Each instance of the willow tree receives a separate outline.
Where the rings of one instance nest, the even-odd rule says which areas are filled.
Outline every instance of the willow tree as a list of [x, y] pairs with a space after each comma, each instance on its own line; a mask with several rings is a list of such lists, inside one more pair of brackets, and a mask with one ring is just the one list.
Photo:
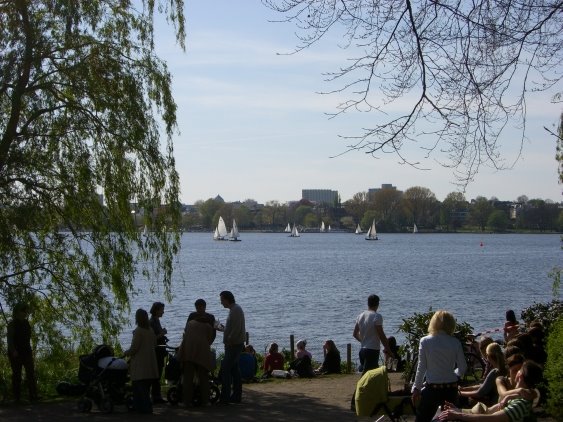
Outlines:
[[353, 111], [374, 112], [358, 134], [345, 134], [349, 150], [361, 150], [372, 155], [395, 154], [400, 162], [423, 168], [421, 161], [431, 156], [445, 166], [452, 166], [456, 181], [462, 186], [468, 183], [483, 164], [501, 168], [510, 167], [511, 163], [503, 153], [502, 141], [519, 142], [521, 148], [527, 132], [526, 118], [527, 102], [533, 92], [545, 92], [544, 101], [561, 101], [563, 56], [563, 2], [556, 0], [499, 1], [383, 0], [262, 0], [270, 8], [280, 13], [281, 21], [294, 23], [297, 28], [298, 44], [294, 53], [310, 48], [323, 39], [329, 42], [328, 37], [339, 37], [338, 46], [347, 50], [349, 60], [336, 69], [327, 69], [327, 79], [332, 85], [326, 93], [336, 93], [342, 100], [333, 115], [342, 115]]
[[[173, 23], [179, 45], [183, 49], [184, 23], [182, 0], [132, 2], [119, 0], [68, 1], [58, 0], [0, 0], [0, 304], [4, 318], [16, 301], [31, 301], [36, 330], [45, 342], [59, 343], [62, 331], [86, 341], [100, 328], [106, 339], [116, 334], [135, 288], [135, 277], [146, 277], [169, 294], [174, 257], [179, 247], [179, 236], [175, 229], [179, 215], [178, 199], [179, 183], [173, 156], [172, 137], [176, 129], [176, 106], [171, 93], [171, 77], [164, 62], [155, 55], [153, 43], [155, 6]], [[144, 235], [138, 229], [140, 218], [151, 229]]]

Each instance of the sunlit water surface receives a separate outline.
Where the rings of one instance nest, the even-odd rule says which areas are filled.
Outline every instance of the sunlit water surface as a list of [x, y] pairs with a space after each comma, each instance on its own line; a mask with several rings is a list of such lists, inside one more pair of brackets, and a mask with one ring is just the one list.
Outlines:
[[[344, 357], [347, 343], [352, 343], [352, 355], [355, 360], [359, 347], [352, 335], [355, 318], [366, 306], [367, 295], [374, 293], [381, 297], [380, 311], [384, 318], [384, 328], [387, 335], [394, 335], [401, 341], [404, 336], [396, 331], [404, 318], [433, 309], [447, 309], [454, 313], [457, 319], [470, 323], [477, 332], [502, 327], [506, 309], [514, 309], [516, 313], [535, 302], [551, 301], [551, 281], [546, 274], [556, 265], [563, 265], [560, 235], [430, 234], [381, 234], [379, 241], [365, 241], [362, 235], [326, 233], [303, 234], [300, 238], [291, 238], [284, 234], [243, 233], [241, 242], [213, 241], [211, 233], [187, 233], [182, 236], [182, 247], [174, 273], [173, 300], [167, 304], [161, 324], [167, 328], [171, 346], [179, 343], [188, 313], [192, 311], [194, 301], [201, 297], [207, 301], [208, 311], [224, 322], [228, 312], [219, 303], [219, 291], [231, 290], [244, 310], [251, 344], [261, 353], [272, 340], [278, 342], [282, 348], [289, 348], [289, 337], [306, 338], [314, 359], [322, 360], [322, 345], [327, 338], [334, 339]], [[148, 293], [147, 280], [138, 280], [137, 285], [146, 293], [134, 298], [132, 313], [140, 306], [148, 310], [154, 300], [164, 301], [160, 292]], [[129, 344], [132, 329], [126, 328], [121, 337], [123, 344]], [[221, 336], [217, 336], [215, 347], [222, 351]]]

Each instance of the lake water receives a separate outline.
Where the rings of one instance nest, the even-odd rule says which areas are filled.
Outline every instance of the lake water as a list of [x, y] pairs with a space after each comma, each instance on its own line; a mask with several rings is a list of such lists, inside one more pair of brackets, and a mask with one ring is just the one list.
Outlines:
[[[192, 311], [194, 301], [200, 297], [207, 301], [207, 310], [224, 322], [228, 313], [219, 303], [219, 291], [230, 290], [244, 310], [251, 344], [261, 353], [272, 340], [278, 342], [281, 348], [289, 348], [289, 335], [307, 339], [309, 349], [317, 360], [322, 360], [322, 345], [327, 338], [334, 339], [344, 358], [347, 343], [351, 343], [353, 359], [357, 359], [358, 344], [352, 337], [355, 318], [366, 306], [367, 295], [374, 293], [381, 297], [379, 312], [383, 315], [385, 334], [396, 336], [401, 343], [403, 336], [396, 331], [404, 318], [433, 309], [446, 309], [454, 313], [458, 320], [470, 323], [478, 332], [503, 326], [505, 310], [514, 309], [518, 317], [522, 310], [535, 302], [551, 301], [551, 280], [546, 274], [556, 265], [563, 265], [560, 235], [508, 234], [381, 234], [379, 241], [366, 241], [363, 236], [338, 233], [307, 233], [298, 238], [291, 238], [284, 234], [242, 233], [241, 242], [212, 241], [212, 233], [187, 233], [182, 236], [182, 247], [174, 273], [173, 290], [174, 298], [166, 307], [161, 324], [167, 328], [171, 346], [179, 344], [188, 313]], [[132, 312], [139, 306], [149, 310], [151, 302], [164, 299], [158, 292], [135, 297]], [[126, 329], [121, 338], [124, 344], [130, 343], [131, 331]], [[221, 338], [218, 334], [215, 346], [222, 353]], [[143, 281], [138, 281], [138, 286], [149, 292]]]

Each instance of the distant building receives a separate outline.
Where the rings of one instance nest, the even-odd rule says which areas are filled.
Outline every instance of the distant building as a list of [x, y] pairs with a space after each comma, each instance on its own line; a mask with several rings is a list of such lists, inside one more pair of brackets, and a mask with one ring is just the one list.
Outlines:
[[397, 191], [397, 188], [391, 184], [382, 184], [380, 188], [369, 188], [368, 191], [368, 198], [372, 198], [374, 194], [380, 191], [385, 190], [392, 190]]
[[302, 198], [312, 202], [320, 204], [323, 203], [331, 205], [337, 203], [338, 199], [338, 191], [335, 191], [327, 189], [302, 189]]

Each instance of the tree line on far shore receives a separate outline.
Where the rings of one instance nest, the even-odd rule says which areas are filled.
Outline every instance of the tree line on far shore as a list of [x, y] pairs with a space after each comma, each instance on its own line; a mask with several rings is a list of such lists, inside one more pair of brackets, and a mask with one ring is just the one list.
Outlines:
[[511, 231], [563, 231], [563, 210], [560, 205], [550, 200], [530, 199], [523, 194], [514, 201], [501, 201], [494, 197], [488, 199], [480, 195], [469, 202], [461, 192], [450, 192], [443, 201], [439, 201], [429, 188], [414, 186], [403, 192], [393, 188], [383, 189], [373, 193], [361, 192], [355, 194], [352, 199], [341, 203], [337, 201], [333, 204], [323, 203], [319, 204], [303, 199], [295, 202], [283, 204], [277, 201], [270, 201], [262, 205], [251, 199], [240, 202], [226, 203], [220, 197], [197, 201], [192, 207], [185, 206], [183, 212], [182, 225], [185, 230], [211, 230], [216, 226], [220, 215], [227, 223], [236, 218], [239, 229], [254, 230], [282, 231], [288, 223], [295, 224], [307, 230], [319, 229], [322, 222], [332, 229], [354, 231], [359, 224], [365, 232], [375, 219], [378, 232], [401, 232], [412, 231], [415, 223], [419, 231], [492, 231], [496, 232]]

